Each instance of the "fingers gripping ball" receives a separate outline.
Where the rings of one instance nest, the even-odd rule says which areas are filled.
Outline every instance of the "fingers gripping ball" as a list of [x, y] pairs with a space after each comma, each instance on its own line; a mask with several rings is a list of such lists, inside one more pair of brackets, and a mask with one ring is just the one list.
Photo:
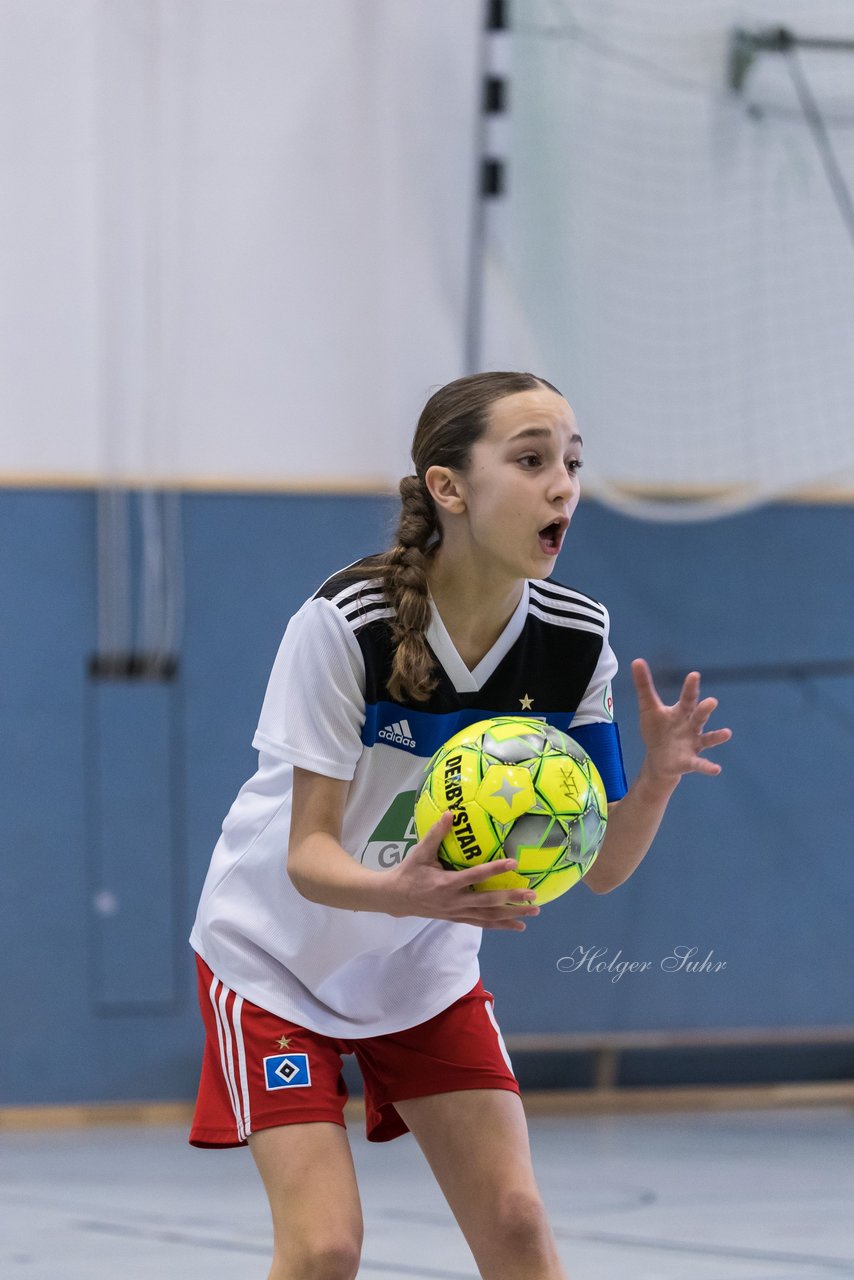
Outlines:
[[591, 759], [572, 738], [542, 721], [525, 717], [507, 716], [481, 721], [458, 733], [441, 747], [428, 764], [415, 804], [415, 825], [420, 840], [446, 810], [453, 814], [453, 827], [439, 848], [439, 859], [449, 869], [461, 869], [508, 857], [517, 860], [519, 871], [498, 874], [476, 886], [479, 891], [508, 887], [535, 890], [540, 905], [560, 896], [580, 880], [595, 860], [604, 838], [607, 819], [607, 802], [603, 783]]

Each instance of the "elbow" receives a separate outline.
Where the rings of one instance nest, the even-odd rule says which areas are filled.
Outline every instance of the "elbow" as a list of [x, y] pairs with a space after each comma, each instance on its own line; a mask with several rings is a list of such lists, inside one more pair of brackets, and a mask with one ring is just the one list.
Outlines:
[[293, 856], [293, 851], [289, 851], [285, 867], [286, 873], [292, 884], [300, 895], [310, 901], [317, 900], [312, 897], [310, 881], [300, 872], [298, 861]]
[[604, 873], [604, 869], [597, 874], [598, 868], [594, 865], [583, 878], [583, 883], [593, 892], [598, 895], [606, 895], [621, 885], [622, 881], [616, 880]]
[[308, 897], [303, 883], [298, 873], [288, 864], [286, 867], [286, 873], [293, 886], [301, 896]]
[[589, 890], [590, 890], [598, 896], [602, 896], [611, 892], [618, 886], [614, 885], [606, 885], [593, 882], [590, 881], [585, 878], [584, 882]]

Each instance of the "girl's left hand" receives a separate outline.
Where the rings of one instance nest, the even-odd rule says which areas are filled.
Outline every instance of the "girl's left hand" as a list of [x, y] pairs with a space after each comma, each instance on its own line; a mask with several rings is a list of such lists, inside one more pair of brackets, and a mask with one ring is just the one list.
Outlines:
[[655, 687], [648, 663], [642, 659], [634, 659], [631, 668], [639, 705], [640, 732], [647, 749], [647, 771], [659, 785], [673, 788], [684, 774], [692, 772], [715, 776], [721, 772], [720, 765], [701, 756], [701, 752], [726, 742], [733, 736], [729, 728], [705, 732], [705, 725], [718, 704], [717, 698], [709, 697], [699, 701], [700, 673], [692, 672], [686, 676], [678, 701], [669, 707], [662, 702]]

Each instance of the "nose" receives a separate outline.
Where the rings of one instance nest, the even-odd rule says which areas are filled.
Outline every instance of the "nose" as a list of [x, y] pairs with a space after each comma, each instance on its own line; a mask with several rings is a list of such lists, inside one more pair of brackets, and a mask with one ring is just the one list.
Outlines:
[[553, 467], [549, 487], [549, 497], [551, 501], [564, 503], [568, 502], [576, 490], [577, 482], [574, 473], [570, 473], [562, 460]]

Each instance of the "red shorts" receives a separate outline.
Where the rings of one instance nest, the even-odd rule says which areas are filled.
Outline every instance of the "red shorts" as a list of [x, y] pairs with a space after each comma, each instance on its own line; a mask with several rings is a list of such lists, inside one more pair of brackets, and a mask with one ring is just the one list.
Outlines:
[[255, 1005], [226, 988], [197, 955], [200, 1003], [207, 1033], [199, 1090], [189, 1142], [198, 1147], [244, 1146], [249, 1133], [291, 1123], [330, 1121], [344, 1126], [343, 1109], [349, 1094], [341, 1073], [342, 1055], [354, 1052], [364, 1080], [367, 1136], [370, 1141], [388, 1141], [408, 1131], [394, 1105], [395, 1101], [454, 1091], [490, 1088], [520, 1092], [493, 1010], [493, 998], [479, 980], [474, 988], [432, 1019], [406, 1030], [380, 1036], [349, 1040], [331, 1038], [293, 1024]]

